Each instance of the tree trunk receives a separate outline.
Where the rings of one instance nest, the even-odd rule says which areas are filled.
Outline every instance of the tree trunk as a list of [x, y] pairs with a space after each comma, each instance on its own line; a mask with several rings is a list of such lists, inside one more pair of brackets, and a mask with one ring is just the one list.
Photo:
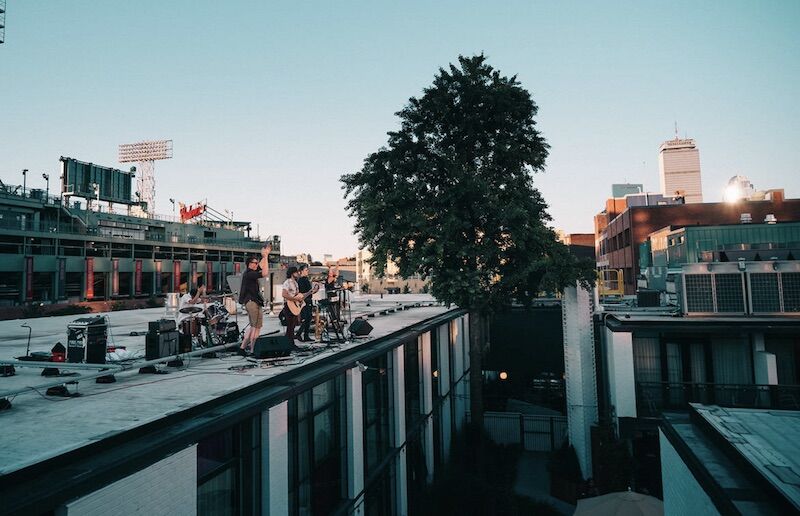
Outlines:
[[469, 334], [470, 380], [470, 402], [471, 424], [476, 436], [480, 436], [483, 431], [484, 422], [483, 413], [483, 386], [482, 363], [483, 346], [485, 341], [483, 327], [483, 316], [476, 311], [471, 311], [469, 315]]

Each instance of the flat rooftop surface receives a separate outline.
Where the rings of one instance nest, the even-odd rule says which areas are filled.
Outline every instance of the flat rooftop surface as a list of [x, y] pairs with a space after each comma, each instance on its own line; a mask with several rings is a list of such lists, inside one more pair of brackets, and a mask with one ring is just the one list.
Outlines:
[[739, 408], [735, 409], [693, 404], [693, 409], [710, 425], [753, 467], [774, 486], [800, 511], [800, 411], [777, 411]]
[[[159, 367], [170, 372], [163, 375], [137, 374], [138, 366], [116, 375], [116, 384], [96, 384], [92, 378], [67, 387], [72, 392], [80, 393], [81, 397], [63, 398], [48, 396], [40, 389], [27, 389], [24, 393], [11, 397], [12, 409], [0, 411], [0, 475], [4, 475], [107, 437], [185, 410], [218, 397], [347, 350], [367, 345], [372, 341], [452, 310], [435, 304], [430, 295], [398, 294], [380, 298], [376, 295], [355, 296], [352, 303], [352, 318], [374, 314], [368, 321], [374, 328], [368, 337], [327, 348], [320, 344], [314, 344], [284, 360], [255, 362], [231, 353], [224, 353], [213, 359], [185, 358], [182, 368]], [[96, 314], [0, 321], [0, 359], [8, 360], [25, 354], [29, 330], [20, 325], [26, 323], [32, 328], [30, 351], [49, 351], [58, 340], [66, 345], [67, 323]], [[141, 335], [131, 336], [131, 332], [147, 332], [148, 322], [162, 318], [165, 312], [162, 308], [107, 313], [109, 325], [109, 345], [126, 346], [128, 352], [143, 358], [145, 337]], [[41, 377], [41, 368], [16, 367], [16, 376], [0, 377], [0, 392], [33, 387], [59, 379]], [[276, 314], [265, 317], [262, 334], [283, 331]], [[240, 328], [246, 324], [246, 316], [239, 314]], [[63, 381], [81, 380], [77, 375]]]
[[[694, 414], [678, 413], [664, 413], [665, 419], [702, 466], [740, 512], [744, 514], [780, 514], [783, 506], [768, 494], [763, 486], [764, 480], [776, 488], [789, 504], [800, 511], [800, 411], [777, 411], [753, 409], [726, 408], [691, 403]], [[752, 468], [754, 472], [741, 465], [742, 460]]]

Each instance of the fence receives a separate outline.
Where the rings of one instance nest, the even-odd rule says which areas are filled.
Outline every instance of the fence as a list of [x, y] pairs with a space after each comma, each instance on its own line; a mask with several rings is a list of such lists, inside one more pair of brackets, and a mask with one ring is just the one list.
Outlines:
[[663, 410], [686, 410], [689, 403], [713, 404], [728, 407], [794, 410], [800, 410], [800, 385], [721, 384], [709, 383], [662, 382], [637, 382], [637, 411], [640, 417], [658, 417]]
[[567, 438], [567, 420], [565, 416], [532, 415], [518, 413], [498, 412], [484, 412], [484, 428], [496, 444], [513, 444], [520, 445], [527, 451], [552, 451], [558, 449]]

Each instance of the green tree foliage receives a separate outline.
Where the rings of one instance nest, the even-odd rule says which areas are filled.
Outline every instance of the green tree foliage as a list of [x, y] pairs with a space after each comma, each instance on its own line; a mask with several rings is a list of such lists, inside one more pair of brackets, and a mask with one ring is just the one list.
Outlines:
[[356, 221], [356, 231], [363, 246], [372, 250], [371, 265], [381, 274], [389, 258], [395, 262], [404, 278], [416, 273], [431, 279], [431, 293], [439, 300], [485, 314], [510, 303], [513, 298], [524, 301], [542, 289], [559, 290], [581, 278], [589, 282], [592, 275], [587, 265], [577, 262], [546, 224], [551, 220], [544, 200], [533, 184], [532, 175], [543, 170], [549, 146], [536, 127], [537, 106], [515, 77], [507, 77], [491, 67], [484, 56], [459, 57], [458, 64], [440, 69], [431, 86], [397, 113], [401, 129], [389, 133], [388, 145], [369, 155], [360, 171], [342, 176], [348, 210]]

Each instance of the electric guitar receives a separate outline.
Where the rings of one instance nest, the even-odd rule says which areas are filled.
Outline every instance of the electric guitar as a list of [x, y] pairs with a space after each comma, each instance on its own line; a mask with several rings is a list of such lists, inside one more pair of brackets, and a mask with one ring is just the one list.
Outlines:
[[291, 313], [296, 316], [300, 315], [302, 309], [306, 304], [304, 300], [309, 296], [315, 293], [319, 290], [320, 286], [318, 283], [314, 283], [313, 288], [309, 291], [305, 293], [303, 300], [299, 301], [290, 300], [286, 300], [286, 305]]

